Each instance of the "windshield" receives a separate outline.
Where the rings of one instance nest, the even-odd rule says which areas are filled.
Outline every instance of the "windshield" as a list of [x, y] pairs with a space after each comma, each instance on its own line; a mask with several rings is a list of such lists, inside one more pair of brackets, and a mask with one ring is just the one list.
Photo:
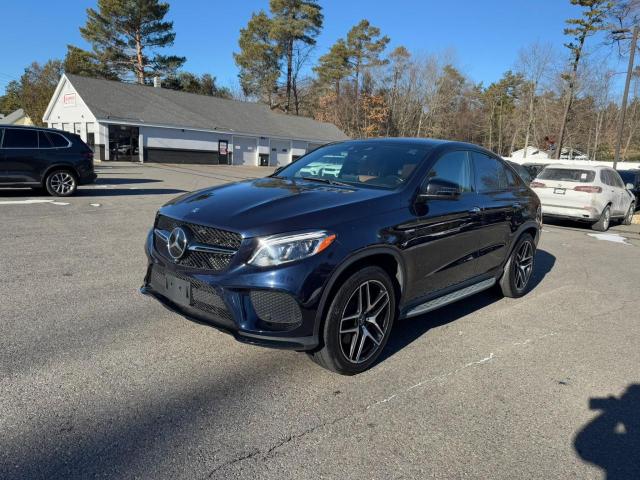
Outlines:
[[553, 180], [571, 182], [590, 183], [594, 181], [595, 177], [595, 171], [591, 170], [577, 169], [546, 168], [538, 175], [538, 179]]
[[389, 144], [374, 142], [360, 142], [356, 143], [343, 143], [325, 146], [313, 151], [285, 168], [275, 175], [280, 178], [316, 180], [315, 181], [342, 183], [359, 186], [392, 189], [406, 182], [418, 164], [424, 159], [430, 149], [427, 145], [405, 144]]

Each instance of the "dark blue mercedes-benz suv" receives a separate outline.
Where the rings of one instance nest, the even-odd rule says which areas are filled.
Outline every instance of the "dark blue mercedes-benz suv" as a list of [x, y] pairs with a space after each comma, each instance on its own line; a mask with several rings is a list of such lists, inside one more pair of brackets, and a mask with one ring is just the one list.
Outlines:
[[528, 292], [542, 220], [539, 199], [508, 164], [489, 151], [471, 144], [423, 139], [378, 139], [340, 142], [319, 148], [268, 177], [191, 192], [171, 201], [160, 209], [146, 243], [148, 267], [142, 291], [188, 318], [232, 333], [238, 340], [254, 344], [305, 351], [322, 366], [347, 375], [369, 369], [384, 348], [395, 319], [414, 317], [496, 285], [508, 297], [519, 297]]

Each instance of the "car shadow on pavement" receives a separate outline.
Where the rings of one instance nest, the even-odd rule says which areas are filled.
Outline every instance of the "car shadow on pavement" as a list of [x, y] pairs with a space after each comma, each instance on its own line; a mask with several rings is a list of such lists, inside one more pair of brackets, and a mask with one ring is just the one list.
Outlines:
[[132, 187], [128, 188], [79, 188], [75, 194], [76, 197], [96, 197], [119, 196], [159, 195], [176, 194], [185, 193], [186, 190], [170, 188], [139, 188]]
[[624, 480], [640, 478], [640, 384], [631, 384], [619, 398], [612, 396], [605, 398], [589, 398], [589, 409], [601, 412], [577, 433], [574, 439], [574, 446], [580, 458], [603, 469], [607, 480]]
[[162, 180], [155, 179], [139, 178], [104, 178], [99, 176], [95, 183], [97, 185], [113, 185], [134, 184], [151, 183], [155, 183], [162, 182]]
[[[377, 363], [382, 362], [407, 346], [430, 330], [450, 323], [485, 307], [503, 298], [496, 290], [492, 288], [423, 315], [413, 318], [402, 320], [395, 325], [390, 335], [388, 342]], [[545, 250], [538, 249], [536, 253], [535, 268], [531, 280], [531, 290], [535, 289], [552, 269], [555, 263], [556, 257]]]

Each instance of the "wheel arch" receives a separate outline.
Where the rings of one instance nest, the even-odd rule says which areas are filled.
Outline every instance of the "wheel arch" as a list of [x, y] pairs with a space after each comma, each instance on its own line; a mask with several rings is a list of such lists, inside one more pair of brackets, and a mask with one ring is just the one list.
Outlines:
[[40, 182], [44, 188], [46, 185], [46, 180], [50, 173], [55, 170], [66, 170], [71, 172], [76, 178], [76, 182], [79, 181], [79, 173], [73, 165], [69, 164], [62, 163], [58, 163], [47, 167], [42, 174]]
[[318, 347], [322, 347], [323, 341], [321, 333], [324, 324], [325, 314], [337, 290], [344, 281], [356, 271], [366, 266], [378, 266], [387, 272], [396, 290], [397, 306], [401, 305], [400, 300], [406, 284], [406, 267], [400, 252], [392, 247], [379, 246], [371, 247], [361, 250], [347, 258], [336, 268], [326, 284], [320, 299], [316, 315], [314, 334], [318, 340]]

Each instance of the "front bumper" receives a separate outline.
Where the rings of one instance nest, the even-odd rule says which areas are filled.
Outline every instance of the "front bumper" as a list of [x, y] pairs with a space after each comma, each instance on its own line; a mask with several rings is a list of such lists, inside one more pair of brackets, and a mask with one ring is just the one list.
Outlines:
[[[148, 259], [148, 266], [141, 292], [156, 299], [167, 308], [192, 321], [210, 326], [232, 335], [240, 342], [275, 348], [301, 350], [310, 350], [318, 347], [318, 337], [316, 329], [316, 321], [323, 285], [328, 279], [329, 272], [321, 268], [317, 270], [316, 259], [312, 262], [300, 262], [271, 269], [250, 268], [245, 265], [236, 266], [230, 265], [229, 269], [220, 273], [180, 266], [159, 253], [154, 245], [153, 233], [149, 233], [145, 249]], [[175, 302], [164, 288], [167, 274], [189, 283], [191, 289], [188, 301]], [[274, 305], [257, 300], [263, 294], [282, 303]], [[269, 316], [265, 311], [277, 313], [274, 317]]]

